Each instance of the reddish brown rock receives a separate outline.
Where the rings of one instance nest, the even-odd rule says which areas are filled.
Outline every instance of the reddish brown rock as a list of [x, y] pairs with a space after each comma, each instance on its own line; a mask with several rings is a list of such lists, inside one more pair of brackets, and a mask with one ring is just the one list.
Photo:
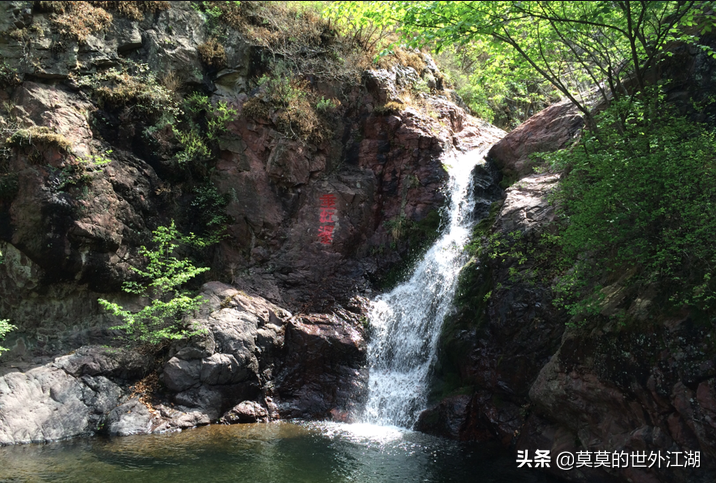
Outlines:
[[580, 132], [583, 125], [583, 118], [578, 109], [569, 101], [564, 101], [553, 105], [539, 112], [513, 130], [491, 148], [488, 156], [502, 172], [506, 179], [513, 181], [517, 180], [532, 173], [537, 162], [531, 159], [530, 155], [534, 153], [555, 151], [563, 148], [576, 139]]
[[255, 401], [243, 401], [224, 414], [221, 418], [223, 422], [231, 424], [242, 423], [248, 423], [265, 422], [269, 421], [269, 415], [267, 409]]
[[335, 315], [296, 316], [287, 324], [281, 368], [276, 379], [276, 391], [279, 401], [279, 407], [282, 417], [325, 418], [334, 414], [341, 415], [359, 406], [366, 393], [366, 384], [367, 372], [365, 368], [366, 346], [362, 330], [354, 321], [344, 320]]

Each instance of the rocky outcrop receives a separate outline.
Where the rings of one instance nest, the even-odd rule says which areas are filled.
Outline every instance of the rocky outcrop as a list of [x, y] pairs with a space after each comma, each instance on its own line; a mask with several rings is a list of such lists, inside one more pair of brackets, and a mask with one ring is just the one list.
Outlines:
[[249, 296], [225, 284], [213, 282], [205, 285], [202, 292], [206, 303], [193, 323], [207, 331], [171, 348], [164, 363], [159, 363], [152, 357], [128, 350], [86, 345], [70, 355], [56, 358], [53, 362], [22, 372], [9, 372], [0, 379], [0, 444], [44, 442], [97, 433], [124, 435], [179, 429], [221, 421], [227, 423], [263, 422], [273, 419], [298, 417], [343, 419], [364, 394], [366, 374], [362, 369], [365, 358], [365, 342], [358, 314], [308, 315], [296, 317], [262, 298]]
[[[615, 325], [593, 330], [570, 329], [564, 335], [560, 348], [542, 369], [530, 390], [530, 399], [536, 408], [517, 444], [518, 448], [533, 449], [536, 445], [556, 451], [586, 449], [590, 451], [659, 452], [672, 462], [672, 468], [624, 468], [587, 472], [574, 476], [573, 481], [587, 481], [599, 474], [617, 476], [625, 480], [639, 481], [710, 482], [716, 473], [716, 423], [713, 418], [715, 373], [714, 362], [713, 327], [698, 324], [690, 316], [683, 315], [665, 319], [645, 321], [643, 328], [621, 328]], [[700, 451], [700, 466], [681, 468], [687, 455]], [[675, 457], [684, 459], [676, 464]]]
[[[614, 322], [602, 327], [565, 328], [570, 316], [554, 308], [549, 277], [537, 277], [538, 270], [549, 270], [550, 247], [543, 245], [519, 262], [516, 252], [528, 253], [555, 216], [547, 198], [560, 176], [548, 173], [526, 176], [506, 190], [506, 196], [488, 230], [505, 241], [503, 258], [484, 257], [465, 267], [456, 315], [447, 321], [442, 339], [435, 398], [440, 401], [421, 415], [416, 428], [429, 433], [463, 440], [498, 441], [517, 450], [550, 450], [553, 457], [564, 451], [616, 452], [658, 454], [671, 459], [700, 451], [700, 468], [576, 468], [572, 471], [548, 470], [558, 477], [574, 481], [707, 482], [714, 478], [714, 449], [716, 425], [713, 420], [714, 348], [714, 326], [687, 313], [666, 317], [646, 316], [653, 302], [648, 293], [630, 294], [616, 284], [606, 288], [605, 316], [622, 306], [640, 324], [625, 328]], [[440, 398], [441, 393], [463, 393]]]
[[[454, 315], [446, 321], [433, 390], [434, 405], [422, 414], [416, 428], [430, 433], [462, 440], [498, 441], [517, 451], [550, 450], [553, 465], [545, 470], [568, 481], [708, 482], [716, 478], [716, 423], [714, 419], [714, 369], [716, 332], [712, 313], [695, 313], [684, 309], [665, 312], [656, 297], [654, 287], [626, 288], [627, 273], [616, 280], [605, 281], [600, 312], [579, 328], [567, 313], [554, 307], [552, 286], [558, 273], [552, 261], [559, 259], [558, 248], [541, 235], [554, 233], [555, 213], [548, 194], [559, 183], [560, 173], [533, 174], [528, 157], [530, 153], [557, 150], [578, 136], [582, 120], [565, 102], [546, 109], [506, 136], [491, 149], [490, 156], [510, 185], [501, 204], [493, 205], [492, 216], [477, 227], [476, 239], [484, 242], [473, 260], [463, 269]], [[667, 97], [681, 112], [699, 121], [713, 121], [713, 108], [694, 110], [686, 99], [704, 99], [710, 91], [704, 83], [716, 64], [695, 50], [679, 44], [672, 45], [674, 55], [660, 65], [658, 75], [666, 74], [674, 80], [664, 89]], [[565, 471], [555, 468], [555, 457], [562, 452], [590, 454], [594, 463], [596, 453], [628, 455], [629, 464], [601, 466], [584, 464]], [[654, 465], [634, 464], [634, 454], [659, 458]], [[612, 317], [618, 313], [626, 314], [626, 325]]]
[[[246, 114], [244, 107], [264, 94], [256, 85], [268, 65], [262, 62], [263, 48], [238, 35], [229, 35], [223, 44], [227, 68], [217, 69], [205, 63], [196, 49], [211, 37], [205, 16], [182, 1], [132, 20], [115, 12], [108, 28], [89, 32], [82, 41], [58, 33], [52, 7], [26, 2], [2, 3], [0, 55], [13, 72], [0, 90], [2, 140], [0, 166], [0, 243], [7, 262], [0, 266], [0, 313], [21, 327], [8, 336], [5, 359], [35, 361], [37, 357], [52, 357], [87, 343], [104, 343], [112, 337], [110, 321], [95, 301], [99, 296], [130, 305], [134, 302], [119, 292], [122, 282], [137, 276], [130, 268], [142, 265], [139, 247], [151, 243], [151, 230], [174, 219], [183, 232], [196, 231], [207, 220], [223, 215], [227, 237], [199, 257], [213, 269], [205, 280], [220, 280], [297, 312], [330, 311], [336, 304], [349, 305], [351, 297], [405, 261], [424, 241], [423, 232], [437, 227], [444, 198], [440, 187], [447, 177], [442, 164], [454, 149], [472, 149], [495, 141], [504, 133], [469, 116], [438, 91], [429, 94], [410, 91], [423, 78], [440, 78], [432, 60], [421, 70], [401, 65], [365, 73], [361, 82], [306, 80], [312, 92], [341, 102], [320, 141], [301, 138], [281, 130], [275, 115]], [[200, 93], [235, 110], [205, 166], [183, 167], [174, 158], [181, 146], [160, 118], [190, 92]], [[330, 224], [321, 220], [321, 201], [328, 194], [331, 200]], [[205, 189], [216, 189], [212, 207], [200, 207]], [[400, 109], [385, 109], [388, 101], [401, 105]], [[96, 158], [112, 162], [93, 167]], [[318, 236], [327, 226], [329, 237]]]
[[[481, 253], [463, 268], [456, 300], [457, 312], [446, 320], [440, 342], [439, 358], [433, 398], [443, 400], [422, 414], [415, 428], [432, 434], [449, 436], [457, 439], [485, 441], [496, 439], [508, 445], [512, 443], [525, 421], [531, 385], [558, 346], [567, 318], [552, 306], [552, 291], [536, 278], [537, 261], [529, 259], [520, 262], [506, 252], [500, 257], [490, 257], [491, 245], [486, 245]], [[534, 174], [524, 178], [505, 191], [505, 198], [493, 204], [493, 217], [486, 217], [477, 230], [502, 236], [501, 243], [520, 243], [518, 250], [523, 250], [539, 240], [545, 225], [555, 217], [553, 208], [546, 199], [558, 180], [555, 174]], [[464, 395], [439, 398], [441, 394], [456, 392]]]
[[533, 116], [513, 130], [490, 149], [488, 157], [499, 169], [509, 184], [533, 173], [533, 167], [539, 164], [539, 160], [530, 156], [536, 153], [554, 151], [565, 147], [579, 136], [584, 123], [582, 114], [570, 101], [566, 100], [548, 107]]
[[280, 412], [287, 417], [308, 418], [329, 418], [345, 420], [351, 411], [360, 407], [367, 390], [366, 345], [359, 317], [354, 314], [346, 314], [348, 320], [353, 320], [354, 324], [349, 324], [336, 314], [295, 317], [286, 327], [285, 344], [285, 354], [282, 360], [282, 368], [276, 383]]

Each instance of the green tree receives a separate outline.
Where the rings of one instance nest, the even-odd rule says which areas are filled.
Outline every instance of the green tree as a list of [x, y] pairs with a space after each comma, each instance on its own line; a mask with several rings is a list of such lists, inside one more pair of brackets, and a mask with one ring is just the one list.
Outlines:
[[200, 332], [184, 319], [203, 304], [203, 298], [199, 296], [191, 296], [181, 288], [188, 281], [210, 268], [195, 267], [190, 260], [176, 258], [175, 253], [181, 243], [203, 246], [203, 242], [192, 234], [187, 237], [180, 234], [172, 221], [171, 226], [160, 226], [153, 233], [154, 250], [144, 246], [140, 247], [140, 254], [149, 259], [145, 269], [131, 268], [141, 276], [142, 281], [128, 281], [123, 284], [123, 290], [128, 293], [146, 297], [151, 302], [136, 313], [128, 310], [117, 304], [104, 299], [97, 300], [106, 310], [122, 319], [124, 323], [112, 328], [123, 330], [131, 341], [142, 343], [156, 344], [165, 340], [172, 340], [186, 338]]
[[583, 2], [559, 1], [508, 1], [456, 2], [435, 1], [431, 2], [371, 2], [373, 12], [363, 13], [357, 10], [353, 13], [384, 22], [396, 22], [404, 42], [413, 47], [432, 47], [436, 52], [449, 45], [478, 46], [489, 45], [489, 56], [495, 59], [508, 58], [515, 66], [501, 73], [507, 79], [517, 70], [529, 68], [540, 75], [580, 109], [590, 126], [594, 126], [590, 105], [597, 94], [608, 103], [625, 98], [643, 89], [647, 83], [647, 73], [668, 53], [665, 48], [671, 40], [696, 41], [695, 35], [684, 33], [690, 30], [708, 31], [714, 27], [714, 15], [704, 15], [713, 2], [677, 1], [605, 1]]
[[601, 135], [601, 141], [591, 132], [585, 133], [583, 140], [573, 149], [543, 155], [558, 168], [569, 170], [569, 175], [563, 178], [557, 194], [559, 211], [564, 222], [559, 241], [567, 258], [575, 267], [557, 286], [561, 301], [575, 315], [599, 311], [602, 294], [600, 284], [627, 273], [633, 274], [625, 284], [651, 286], [663, 291], [661, 300], [668, 301], [667, 305], [687, 306], [706, 311], [716, 308], [716, 284], [711, 275], [716, 269], [716, 162], [713, 155], [716, 150], [716, 135], [712, 128], [688, 121], [665, 105], [655, 117], [639, 115], [648, 99], [638, 99], [625, 120], [625, 130], [614, 130], [615, 120], [624, 115], [616, 104], [597, 117]]

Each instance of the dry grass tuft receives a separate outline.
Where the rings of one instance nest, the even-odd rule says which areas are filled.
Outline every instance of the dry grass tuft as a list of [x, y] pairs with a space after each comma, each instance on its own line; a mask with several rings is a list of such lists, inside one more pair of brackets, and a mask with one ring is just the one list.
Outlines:
[[377, 67], [388, 69], [396, 65], [402, 65], [413, 68], [420, 75], [426, 67], [426, 64], [421, 54], [399, 48], [394, 48], [391, 54], [379, 58], [377, 62]]
[[18, 130], [5, 141], [8, 145], [19, 147], [24, 146], [30, 146], [53, 147], [65, 152], [69, 152], [72, 145], [66, 137], [53, 131], [49, 128], [44, 126], [32, 126], [32, 127]]
[[394, 101], [390, 101], [382, 106], [377, 106], [374, 108], [374, 112], [379, 115], [396, 114], [405, 109], [407, 105], [401, 102]]
[[328, 117], [333, 114], [341, 104], [339, 100], [320, 97], [311, 89], [310, 84], [307, 80], [294, 76], [289, 72], [281, 70], [276, 77], [263, 76], [259, 81], [261, 91], [258, 96], [248, 100], [243, 106], [242, 113], [245, 117], [255, 119], [264, 119], [272, 121], [279, 131], [294, 139], [301, 139], [318, 144], [332, 136], [333, 132], [330, 126]]
[[171, 2], [161, 1], [145, 1], [141, 2], [127, 1], [99, 1], [95, 2], [77, 1], [41, 1], [36, 3], [36, 7], [39, 11], [51, 13], [50, 20], [52, 27], [62, 36], [84, 43], [89, 36], [103, 30], [112, 23], [113, 17], [110, 11], [133, 20], [142, 20], [145, 13], [152, 13], [168, 9]]
[[271, 109], [269, 104], [260, 98], [254, 97], [244, 103], [242, 109], [242, 115], [250, 119], [270, 119]]
[[139, 21], [144, 19], [144, 14], [149, 13], [154, 13], [168, 9], [171, 3], [167, 1], [98, 1], [92, 3], [99, 7], [109, 11], [115, 12], [119, 15], [130, 19]]
[[158, 80], [161, 85], [171, 92], [178, 96], [179, 96], [184, 87], [183, 83], [181, 79], [174, 70], [169, 70], [161, 75]]
[[47, 10], [53, 12], [50, 16], [50, 21], [54, 29], [62, 36], [81, 42], [85, 42], [87, 37], [104, 29], [110, 25], [113, 19], [112, 15], [108, 13], [105, 9], [95, 6], [88, 2], [72, 1], [66, 2], [40, 2], [42, 10]]
[[[176, 114], [178, 110], [178, 102], [176, 93], [171, 91], [157, 80], [147, 65], [127, 61], [121, 69], [113, 68], [87, 76], [75, 77], [74, 78], [79, 87], [89, 88], [101, 106], [115, 108], [125, 107], [137, 112], [138, 115], [159, 116], [163, 114]], [[166, 74], [171, 77], [171, 72]]]
[[219, 42], [216, 38], [211, 38], [197, 47], [201, 60], [208, 65], [220, 69], [226, 66], [227, 59], [224, 47]]

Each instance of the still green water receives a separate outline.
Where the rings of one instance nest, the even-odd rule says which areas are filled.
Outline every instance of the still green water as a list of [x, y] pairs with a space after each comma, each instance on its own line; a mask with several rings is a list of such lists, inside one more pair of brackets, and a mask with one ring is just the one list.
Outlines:
[[172, 482], [274, 482], [278, 483], [391, 482], [549, 482], [554, 481], [532, 469], [518, 469], [514, 459], [497, 447], [459, 443], [396, 428], [330, 423], [277, 423], [227, 426], [213, 425], [176, 433], [110, 438], [84, 438], [51, 444], [0, 447], [0, 482]]

